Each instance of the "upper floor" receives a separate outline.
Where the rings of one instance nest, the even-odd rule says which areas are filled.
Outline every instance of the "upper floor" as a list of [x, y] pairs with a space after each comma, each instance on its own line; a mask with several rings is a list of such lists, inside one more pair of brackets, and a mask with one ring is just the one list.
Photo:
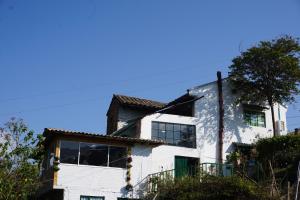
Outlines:
[[[182, 143], [178, 143], [179, 137], [187, 137], [186, 134], [192, 134], [203, 140], [207, 140], [216, 141], [220, 122], [220, 108], [217, 81], [188, 89], [187, 93], [167, 104], [162, 103], [157, 107], [151, 111], [147, 110], [143, 113], [141, 107], [138, 115], [135, 107], [133, 110], [127, 107], [125, 112], [123, 108], [114, 114], [110, 112], [110, 118], [117, 118], [117, 123], [123, 124], [116, 128], [112, 134], [117, 135], [150, 139], [160, 139], [170, 144], [175, 145], [177, 144], [182, 145]], [[223, 94], [224, 118], [224, 139], [244, 143], [250, 143], [260, 137], [268, 137], [273, 135], [273, 128], [271, 110], [267, 104], [255, 102], [236, 103], [236, 94], [232, 90], [227, 79], [222, 79], [223, 86], [222, 90]], [[279, 104], [274, 104], [274, 114], [276, 126], [276, 134], [283, 135], [287, 133], [286, 115], [287, 107]], [[109, 119], [107, 126], [111, 127], [111, 122]], [[137, 101], [142, 100], [145, 104], [145, 100], [138, 99]], [[111, 111], [112, 103], [108, 111]], [[134, 97], [126, 97], [130, 99]]]

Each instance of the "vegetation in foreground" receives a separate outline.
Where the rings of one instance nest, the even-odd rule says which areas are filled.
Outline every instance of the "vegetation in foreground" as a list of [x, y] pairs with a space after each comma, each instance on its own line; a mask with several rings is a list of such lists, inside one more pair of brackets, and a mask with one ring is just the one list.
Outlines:
[[[238, 177], [219, 177], [207, 176], [200, 179], [199, 177], [188, 177], [184, 178], [174, 181], [165, 181], [159, 185], [156, 200], [216, 200], [273, 200], [277, 198], [269, 197], [267, 192], [263, 188], [256, 185], [251, 182], [242, 179]], [[156, 194], [150, 194], [144, 198], [146, 200], [152, 200]]]
[[7, 200], [23, 200], [32, 199], [36, 192], [39, 186], [39, 165], [42, 159], [43, 153], [40, 141], [42, 140], [41, 136], [35, 136], [33, 132], [29, 130], [25, 123], [20, 119], [13, 118], [3, 126], [5, 127], [0, 128], [0, 199]]

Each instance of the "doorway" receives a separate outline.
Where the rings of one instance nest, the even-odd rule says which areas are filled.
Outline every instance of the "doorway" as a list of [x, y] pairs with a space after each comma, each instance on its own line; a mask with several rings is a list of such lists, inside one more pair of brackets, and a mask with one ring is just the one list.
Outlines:
[[196, 175], [199, 168], [199, 158], [190, 157], [176, 156], [175, 157], [175, 178], [180, 178], [186, 176], [194, 176]]

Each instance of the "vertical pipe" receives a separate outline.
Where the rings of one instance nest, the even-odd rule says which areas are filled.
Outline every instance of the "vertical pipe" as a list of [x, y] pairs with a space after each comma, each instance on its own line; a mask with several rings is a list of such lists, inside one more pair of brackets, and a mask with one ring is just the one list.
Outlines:
[[218, 95], [219, 109], [219, 123], [218, 140], [218, 155], [219, 163], [223, 163], [223, 146], [224, 128], [224, 107], [222, 83], [222, 76], [220, 71], [218, 71], [217, 74]]

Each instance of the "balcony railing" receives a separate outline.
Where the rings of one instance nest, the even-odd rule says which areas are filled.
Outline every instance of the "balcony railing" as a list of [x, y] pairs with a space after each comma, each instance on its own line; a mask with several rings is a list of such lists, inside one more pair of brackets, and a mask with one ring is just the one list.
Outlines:
[[147, 192], [150, 193], [157, 192], [159, 185], [164, 183], [167, 181], [179, 179], [185, 177], [198, 177], [200, 178], [206, 175], [219, 176], [232, 176], [234, 171], [233, 170], [233, 166], [230, 164], [205, 163], [204, 163], [201, 163], [200, 166], [195, 167], [191, 167], [187, 169], [174, 169], [160, 172], [152, 174], [150, 174], [146, 177], [147, 187]]

